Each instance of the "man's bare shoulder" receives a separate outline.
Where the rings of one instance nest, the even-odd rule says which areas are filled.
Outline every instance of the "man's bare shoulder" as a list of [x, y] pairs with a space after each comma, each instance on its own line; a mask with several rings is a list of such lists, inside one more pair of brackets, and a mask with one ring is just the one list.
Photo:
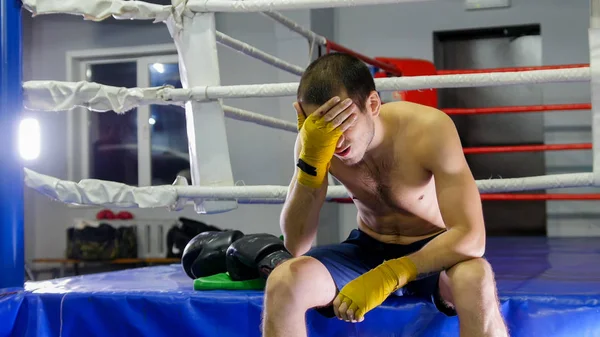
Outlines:
[[442, 111], [436, 108], [411, 102], [399, 101], [384, 104], [382, 107], [382, 112], [389, 121], [397, 124], [405, 131], [405, 135], [411, 137], [421, 137], [440, 128], [453, 127], [454, 123], [448, 115]]
[[403, 136], [398, 138], [399, 140], [409, 144], [410, 152], [416, 162], [420, 162], [424, 168], [429, 170], [434, 167], [456, 167], [463, 168], [465, 162], [459, 135], [452, 119], [445, 113], [438, 109], [414, 103], [406, 102], [395, 102], [388, 107], [390, 109], [388, 113], [398, 119], [403, 126], [402, 132]]

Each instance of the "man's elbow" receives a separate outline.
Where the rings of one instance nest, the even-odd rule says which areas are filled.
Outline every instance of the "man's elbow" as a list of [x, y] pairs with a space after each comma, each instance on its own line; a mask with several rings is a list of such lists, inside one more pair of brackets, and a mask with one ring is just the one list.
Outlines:
[[463, 237], [461, 241], [460, 248], [461, 253], [468, 259], [480, 258], [484, 256], [486, 248], [486, 239], [485, 230], [478, 230], [473, 229], [469, 230], [465, 230], [463, 233]]
[[486, 248], [486, 236], [484, 230], [478, 231], [480, 230], [474, 230], [469, 237], [470, 244], [468, 244], [469, 249], [468, 250], [468, 255], [473, 258], [480, 258], [484, 256]]
[[471, 252], [470, 253], [472, 254], [470, 254], [472, 258], [481, 258], [484, 256], [485, 252], [485, 243], [481, 244], [479, 244], [472, 248]]
[[306, 228], [307, 226], [296, 221], [290, 221], [288, 217], [282, 216], [280, 220], [280, 225], [284, 238], [284, 246], [292, 256], [297, 257], [303, 255], [310, 250], [314, 236], [312, 232], [307, 233]]
[[293, 240], [284, 239], [284, 246], [293, 257], [297, 257], [301, 256], [305, 254], [309, 251], [310, 247], [310, 245], [300, 244], [302, 243], [291, 241]]

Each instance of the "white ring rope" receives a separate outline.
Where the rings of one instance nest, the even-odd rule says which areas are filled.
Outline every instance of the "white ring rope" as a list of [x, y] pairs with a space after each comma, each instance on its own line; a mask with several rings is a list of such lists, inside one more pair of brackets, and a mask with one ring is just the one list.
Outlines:
[[102, 21], [112, 16], [116, 19], [127, 20], [127, 19], [146, 20], [154, 20], [154, 22], [162, 22], [168, 19], [172, 15], [173, 7], [169, 5], [158, 5], [140, 1], [118, 0], [23, 0], [23, 7], [34, 15], [55, 14], [61, 14], [82, 15], [85, 19], [95, 21]]
[[480, 192], [485, 193], [512, 192], [530, 191], [535, 190], [554, 189], [576, 187], [587, 187], [594, 186], [593, 173], [569, 173], [565, 174], [558, 174], [539, 176], [535, 176], [516, 178], [496, 179], [476, 180]]
[[258, 12], [280, 10], [315, 9], [324, 8], [349, 7], [358, 6], [372, 5], [393, 4], [411, 2], [420, 2], [429, 0], [292, 0], [281, 0], [277, 1], [269, 0], [256, 0], [234, 1], [212, 0], [189, 0], [188, 7], [194, 11], [201, 12]]
[[154, 4], [141, 1], [117, 0], [23, 0], [23, 7], [28, 10], [34, 15], [53, 14], [61, 14], [82, 15], [86, 20], [100, 21], [112, 16], [116, 19], [154, 20], [154, 22], [164, 22], [175, 12], [260, 12], [296, 9], [309, 9], [343, 7], [363, 5], [390, 4], [396, 3], [413, 2], [418, 0], [300, 0], [288, 1], [257, 0], [237, 1], [211, 0], [174, 0], [175, 6]]
[[[590, 81], [591, 75], [589, 67], [580, 68], [524, 71], [497, 73], [442, 75], [387, 78], [376, 78], [375, 82], [378, 90], [387, 91], [421, 90], [435, 88], [453, 88], [476, 87], [524, 84], [534, 84], [558, 82], [569, 82]], [[298, 82], [292, 83], [280, 83], [249, 85], [240, 85], [191, 88], [191, 92], [170, 91], [171, 99], [175, 101], [181, 100], [191, 96], [196, 100], [209, 100], [227, 98], [272, 97], [295, 96], [298, 86]]]
[[284, 16], [278, 12], [270, 11], [272, 12], [262, 12], [262, 14], [268, 17], [285, 26], [289, 29], [295, 32], [304, 37], [311, 42], [316, 42], [317, 44], [324, 45], [328, 42], [326, 38], [311, 31], [303, 27], [292, 20]]
[[304, 70], [302, 67], [289, 63], [281, 59], [271, 55], [246, 43], [233, 38], [227, 35], [217, 31], [216, 34], [216, 40], [220, 43], [242, 53], [255, 58], [264, 62], [277, 68], [299, 76], [303, 74]]
[[[24, 83], [24, 106], [30, 110], [53, 111], [65, 111], [79, 106], [97, 112], [113, 111], [117, 113], [124, 113], [143, 104], [170, 104], [183, 107], [183, 102], [173, 102], [152, 100], [147, 96], [156, 95], [161, 96], [160, 92], [172, 87], [161, 87], [148, 89], [112, 87], [95, 83], [83, 82], [70, 83], [66, 82], [35, 81]], [[297, 132], [297, 124], [235, 107], [223, 105], [224, 115], [228, 118], [255, 123], [256, 124], [286, 131]]]
[[[288, 192], [288, 186], [220, 186], [216, 187], [200, 186], [188, 186], [179, 179], [172, 185], [167, 185], [147, 187], [136, 187], [114, 182], [91, 179], [82, 180], [78, 183], [62, 180], [25, 169], [25, 182], [27, 186], [53, 199], [67, 204], [80, 205], [85, 205], [145, 208], [167, 207], [171, 209], [180, 209], [185, 201], [202, 199], [217, 200], [235, 199], [242, 203], [275, 203], [284, 201]], [[498, 192], [511, 192], [546, 189], [593, 186], [593, 173], [574, 173], [543, 176], [505, 179], [478, 180], [477, 185], [481, 193]], [[343, 198], [349, 197], [344, 186], [329, 186], [326, 199]]]
[[[63, 111], [78, 107], [82, 107], [97, 112], [113, 111], [117, 113], [124, 113], [143, 104], [169, 104], [184, 107], [183, 102], [174, 102], [150, 100], [150, 103], [145, 102], [148, 93], [155, 93], [160, 96], [160, 92], [168, 87], [163, 87], [147, 89], [134, 88], [132, 89], [115, 87], [94, 83], [85, 82], [69, 83], [44, 83], [45, 81], [25, 82], [23, 99], [25, 107], [31, 110], [54, 111]], [[223, 111], [226, 117], [242, 121], [250, 122], [272, 128], [286, 131], [297, 132], [298, 126], [294, 123], [231, 106], [223, 105]]]
[[[154, 20], [156, 22], [162, 22], [168, 19], [175, 11], [173, 6], [167, 5], [159, 5], [141, 1], [117, 0], [23, 0], [23, 7], [34, 15], [55, 14], [83, 15], [87, 20], [100, 21], [112, 16], [116, 19]], [[259, 12], [292, 9], [309, 9], [343, 7], [362, 5], [386, 4], [408, 2], [414, 2], [414, 0], [300, 0], [275, 2], [271, 0], [261, 1], [190, 0], [185, 4], [180, 0], [176, 3], [178, 7], [185, 6], [178, 11], [205, 12]]]
[[525, 84], [539, 84], [555, 82], [569, 82], [590, 81], [591, 77], [591, 71], [589, 67], [582, 67], [580, 68], [540, 70], [494, 73], [485, 73], [423, 76], [381, 78], [375, 79], [378, 90], [385, 91], [408, 90], [418, 90], [434, 88], [455, 88], [478, 87], [508, 85]]
[[112, 110], [118, 113], [123, 113], [144, 104], [178, 105], [183, 106], [185, 101], [171, 101], [165, 98], [164, 90], [177, 90], [170, 86], [147, 88], [128, 88], [103, 85], [92, 82], [28, 81], [23, 84], [23, 99], [25, 107], [32, 110], [61, 111], [68, 110], [77, 107], [83, 107], [92, 111], [103, 112]]
[[[575, 82], [590, 81], [591, 75], [589, 66], [580, 68], [541, 70], [495, 73], [443, 75], [385, 78], [376, 78], [375, 83], [379, 91], [386, 91], [420, 90], [434, 88], [454, 88], [530, 84], [561, 82]], [[271, 97], [295, 96], [298, 86], [298, 82], [282, 83], [204, 87], [199, 87], [188, 89], [175, 89], [165, 92], [171, 96], [167, 97], [173, 101], [179, 101], [190, 99], [201, 101], [228, 98]]]
[[[96, 111], [108, 111], [125, 112], [143, 104], [168, 104], [181, 105], [189, 100], [204, 101], [226, 98], [269, 97], [295, 96], [299, 83], [284, 83], [204, 87], [196, 87], [188, 89], [178, 89], [168, 86], [145, 88], [124, 88], [107, 86], [89, 82], [33, 81], [24, 82], [24, 103], [26, 107], [36, 110], [67, 110], [77, 106], [81, 106]], [[492, 86], [558, 82], [573, 82], [590, 81], [590, 67], [568, 69], [544, 70], [498, 73], [422, 76], [374, 79], [379, 91], [412, 90], [434, 88], [450, 88]]]
[[250, 122], [260, 125], [265, 126], [276, 129], [297, 133], [297, 124], [267, 116], [246, 110], [224, 105], [223, 108], [225, 116], [232, 119], [243, 121]]

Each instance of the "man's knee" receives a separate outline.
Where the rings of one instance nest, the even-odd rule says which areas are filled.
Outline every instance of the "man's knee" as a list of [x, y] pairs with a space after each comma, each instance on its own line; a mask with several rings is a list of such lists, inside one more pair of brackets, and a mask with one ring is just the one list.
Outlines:
[[[317, 260], [311, 257], [301, 256], [287, 261], [275, 268], [269, 276], [266, 284], [265, 295], [267, 301], [281, 301], [308, 309], [311, 307], [321, 305], [326, 300], [328, 296], [335, 296], [335, 287], [332, 280], [328, 283], [328, 278], [331, 279], [324, 266]], [[333, 295], [327, 294], [333, 291]]]
[[452, 290], [454, 297], [466, 296], [464, 294], [472, 294], [476, 296], [480, 296], [484, 293], [491, 291], [494, 291], [495, 284], [493, 271], [491, 266], [484, 258], [476, 258], [459, 263], [448, 270], [447, 274], [450, 280]]

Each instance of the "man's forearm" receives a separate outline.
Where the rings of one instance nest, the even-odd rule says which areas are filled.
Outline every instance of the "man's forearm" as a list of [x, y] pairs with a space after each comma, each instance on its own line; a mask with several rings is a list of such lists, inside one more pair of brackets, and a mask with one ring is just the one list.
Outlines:
[[317, 232], [319, 211], [324, 201], [321, 190], [307, 187], [300, 184], [296, 181], [293, 181], [282, 211], [280, 219], [280, 223], [285, 242], [286, 247], [292, 255], [297, 256], [304, 254], [309, 250]]
[[415, 265], [417, 270], [417, 279], [423, 278], [450, 268], [460, 262], [483, 256], [485, 248], [485, 232], [470, 231], [459, 227], [455, 227], [439, 235], [430, 241], [418, 251], [408, 256]]

